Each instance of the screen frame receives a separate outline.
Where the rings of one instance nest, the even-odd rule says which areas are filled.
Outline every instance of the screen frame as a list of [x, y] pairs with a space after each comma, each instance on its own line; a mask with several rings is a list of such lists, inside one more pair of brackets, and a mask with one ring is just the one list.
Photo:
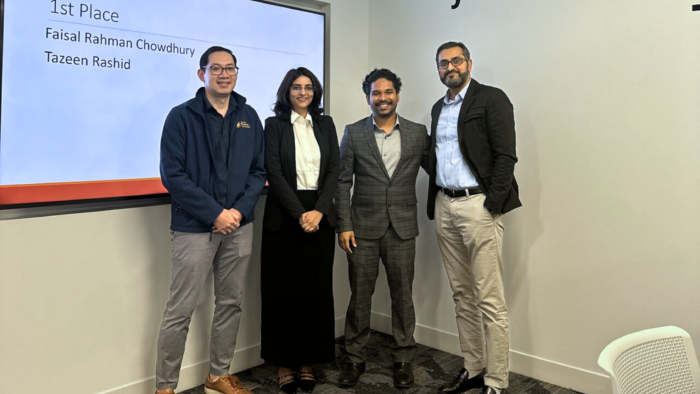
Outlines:
[[[21, 203], [17, 204], [0, 204], [0, 212], [4, 211], [23, 210], [27, 208], [41, 210], [49, 213], [20, 215], [20, 217], [27, 217], [57, 215], [66, 213], [87, 212], [138, 207], [144, 206], [170, 204], [172, 200], [169, 193], [157, 193], [129, 196], [122, 196], [87, 199], [77, 199], [54, 201]], [[324, 74], [323, 79], [324, 92], [322, 100], [322, 106], [327, 114], [328, 108], [327, 102], [328, 90], [330, 53], [329, 42], [329, 10], [324, 11], [292, 5], [282, 1], [256, 0], [247, 0], [254, 2], [262, 3], [315, 14], [323, 16], [324, 33], [323, 38], [323, 70]], [[5, 0], [0, 0], [0, 125], [2, 118], [2, 75], [4, 62], [4, 32], [5, 10]], [[0, 220], [15, 218], [11, 215], [4, 214], [0, 216]], [[0, 145], [2, 142], [2, 131], [0, 127]], [[261, 195], [267, 194], [267, 185]]]

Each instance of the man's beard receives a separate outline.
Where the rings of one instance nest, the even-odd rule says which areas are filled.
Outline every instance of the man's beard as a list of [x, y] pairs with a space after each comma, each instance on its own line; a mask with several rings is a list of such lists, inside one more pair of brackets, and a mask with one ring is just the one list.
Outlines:
[[[464, 72], [466, 73], [461, 73], [455, 70], [448, 73], [444, 75], [442, 79], [443, 84], [450, 88], [455, 88], [463, 86], [467, 81], [469, 77], [469, 71]], [[453, 73], [457, 74], [457, 77], [455, 78], [448, 79], [448, 76]]]

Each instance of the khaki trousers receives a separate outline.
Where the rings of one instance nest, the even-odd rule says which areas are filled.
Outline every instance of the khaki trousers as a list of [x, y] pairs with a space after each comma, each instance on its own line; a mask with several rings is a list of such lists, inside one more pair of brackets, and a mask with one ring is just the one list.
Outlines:
[[508, 388], [509, 348], [508, 319], [504, 295], [502, 261], [503, 215], [493, 218], [484, 205], [485, 194], [479, 194], [466, 197], [452, 198], [445, 195], [440, 191], [436, 196], [435, 219], [435, 228], [439, 247], [453, 293], [458, 331], [465, 366], [471, 377], [485, 368], [485, 384], [498, 388]]

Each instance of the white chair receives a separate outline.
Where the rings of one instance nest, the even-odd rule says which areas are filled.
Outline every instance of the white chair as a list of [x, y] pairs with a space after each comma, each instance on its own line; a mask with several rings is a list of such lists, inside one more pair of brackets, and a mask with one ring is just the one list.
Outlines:
[[640, 331], [624, 336], [610, 343], [601, 353], [598, 360], [598, 364], [611, 378], [613, 390], [613, 394], [697, 394], [700, 387], [700, 369], [689, 333], [680, 328], [672, 326], [668, 326]]

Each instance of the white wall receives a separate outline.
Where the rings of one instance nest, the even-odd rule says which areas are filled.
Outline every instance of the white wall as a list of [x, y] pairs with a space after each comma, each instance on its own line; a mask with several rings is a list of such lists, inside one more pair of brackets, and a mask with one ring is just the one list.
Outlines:
[[[690, 13], [690, 3], [678, 0], [492, 1], [464, 0], [458, 10], [450, 10], [452, 0], [331, 0], [331, 113], [339, 129], [369, 113], [358, 85], [370, 67], [383, 66], [394, 69], [405, 81], [399, 112], [416, 121], [428, 123], [430, 106], [444, 92], [433, 63], [435, 49], [442, 41], [463, 40], [473, 52], [475, 79], [504, 89], [515, 105], [519, 158], [516, 172], [525, 206], [506, 217], [505, 264], [507, 295], [511, 318], [512, 370], [589, 393], [609, 393], [609, 386], [596, 366], [597, 353], [611, 340], [634, 330], [669, 324], [683, 326], [700, 344], [700, 321], [697, 317], [700, 246], [699, 171], [700, 82], [697, 75], [700, 15]], [[163, 206], [48, 217], [0, 221], [0, 393], [18, 392], [27, 386], [23, 377], [39, 375], [57, 393], [152, 393], [156, 337], [170, 281], [169, 209]], [[421, 212], [415, 290], [419, 342], [458, 353], [451, 295], [434, 239], [432, 223]], [[201, 384], [206, 368], [213, 298], [209, 292], [195, 314], [188, 342], [180, 390]], [[259, 363], [258, 228], [234, 371]], [[336, 314], [340, 331], [348, 299], [346, 258], [337, 252], [335, 275]], [[388, 332], [388, 290], [382, 273], [375, 298], [373, 326]], [[421, 173], [417, 184], [420, 206], [425, 206], [426, 176]]]
[[[155, 343], [170, 284], [171, 266], [171, 245], [169, 237], [169, 205], [14, 220], [0, 220], [0, 393], [25, 392], [28, 384], [48, 385], [53, 393], [87, 393], [150, 394], [154, 391]], [[358, 91], [368, 65], [368, 0], [331, 0], [331, 9], [331, 91], [332, 115], [339, 126], [366, 115], [367, 110], [362, 98], [346, 102], [345, 96]], [[259, 252], [261, 227], [258, 219], [253, 255], [233, 370], [237, 371], [259, 364], [259, 303]], [[202, 384], [207, 370], [209, 332], [213, 310], [213, 291], [210, 282], [193, 318], [187, 344], [179, 391]], [[349, 296], [346, 259], [337, 258], [335, 281], [336, 316], [344, 316]], [[263, 197], [256, 208], [256, 217], [262, 218]]]
[[[451, 10], [452, 0], [387, 0], [370, 2], [370, 67], [391, 67], [404, 81], [399, 113], [428, 125], [431, 105], [446, 92], [437, 75], [434, 58], [438, 45], [449, 40], [462, 41], [470, 48], [474, 62], [473, 77], [480, 82], [502, 88], [514, 102], [519, 162], [515, 168], [524, 207], [507, 215], [504, 251], [507, 301], [510, 313], [512, 370], [589, 393], [610, 393], [610, 386], [595, 363], [601, 349], [613, 339], [636, 330], [672, 324], [690, 331], [700, 352], [700, 320], [696, 305], [700, 297], [700, 212], [697, 201], [700, 194], [700, 52], [700, 14], [691, 12], [691, 2], [678, 0], [492, 1], [464, 0], [458, 10]], [[416, 333], [417, 341], [459, 354], [451, 293], [435, 242], [433, 224], [421, 213], [414, 298], [419, 326]], [[383, 275], [375, 297], [373, 326], [390, 331], [388, 290]], [[418, 182], [419, 206], [425, 206], [427, 177], [422, 172]]]

